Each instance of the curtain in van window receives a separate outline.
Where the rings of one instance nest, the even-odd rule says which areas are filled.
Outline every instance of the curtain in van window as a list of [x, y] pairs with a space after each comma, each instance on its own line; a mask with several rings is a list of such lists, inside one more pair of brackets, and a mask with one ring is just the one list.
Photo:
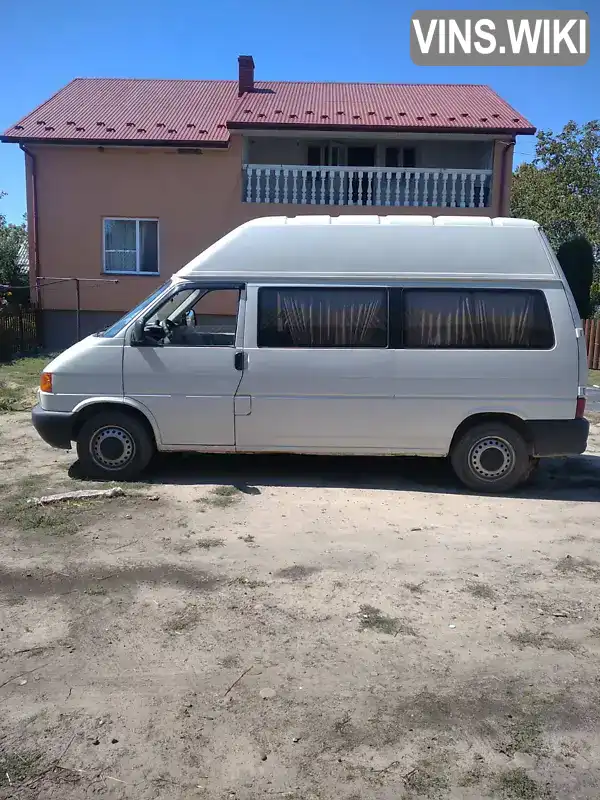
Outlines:
[[539, 346], [540, 317], [539, 299], [536, 293], [525, 291], [504, 292], [500, 290], [474, 291], [470, 292], [435, 290], [420, 291], [407, 290], [404, 299], [404, 343], [406, 347], [431, 348], [473, 348], [504, 349], [534, 347]]
[[364, 289], [265, 289], [260, 290], [260, 303], [259, 346], [286, 347], [387, 347], [387, 291]]

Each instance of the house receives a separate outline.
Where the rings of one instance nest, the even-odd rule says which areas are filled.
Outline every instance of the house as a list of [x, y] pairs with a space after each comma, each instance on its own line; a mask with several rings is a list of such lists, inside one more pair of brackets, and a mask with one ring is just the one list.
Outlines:
[[[62, 347], [74, 339], [77, 301], [79, 295], [81, 335], [103, 327], [144, 297], [193, 256], [240, 223], [262, 215], [351, 214], [507, 215], [515, 136], [535, 133], [533, 126], [487, 86], [331, 83], [256, 81], [253, 57], [240, 55], [238, 80], [76, 79], [3, 134], [2, 141], [19, 144], [25, 155], [32, 283], [42, 285], [39, 294], [44, 313], [46, 346]], [[75, 277], [82, 280], [53, 282], [49, 279]]]

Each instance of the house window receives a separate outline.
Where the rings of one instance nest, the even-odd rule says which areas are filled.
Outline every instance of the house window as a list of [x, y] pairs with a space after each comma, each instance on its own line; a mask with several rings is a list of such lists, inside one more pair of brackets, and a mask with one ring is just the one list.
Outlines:
[[278, 348], [386, 348], [388, 344], [388, 293], [386, 289], [354, 288], [263, 288], [259, 290], [258, 315], [258, 346]]
[[402, 167], [409, 168], [414, 168], [416, 165], [416, 151], [414, 147], [401, 148], [395, 146], [385, 147], [385, 167], [392, 168], [398, 168]]
[[158, 274], [159, 270], [158, 259], [158, 220], [140, 219], [108, 218], [104, 220], [104, 271], [108, 273], [129, 273]]
[[554, 344], [554, 336], [549, 313], [543, 293], [532, 290], [419, 290], [404, 290], [404, 310], [403, 319], [404, 347], [410, 348], [483, 349], [551, 349]]
[[337, 166], [342, 164], [342, 150], [341, 146], [328, 144], [320, 145], [308, 145], [306, 163], [309, 166]]
[[402, 166], [408, 168], [416, 168], [416, 151], [414, 147], [403, 148], [402, 157], [403, 157]]

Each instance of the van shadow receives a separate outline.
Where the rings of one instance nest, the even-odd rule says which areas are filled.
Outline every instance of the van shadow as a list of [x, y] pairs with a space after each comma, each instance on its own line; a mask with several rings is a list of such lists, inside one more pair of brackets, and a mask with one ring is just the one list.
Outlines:
[[[260, 494], [260, 486], [375, 489], [398, 491], [416, 491], [476, 496], [486, 494], [481, 492], [470, 492], [461, 485], [452, 473], [448, 460], [439, 458], [393, 457], [306, 456], [281, 454], [162, 454], [157, 455], [141, 480], [145, 483], [161, 485], [207, 485], [224, 484], [233, 485], [246, 494]], [[502, 496], [542, 499], [569, 500], [596, 502], [600, 501], [600, 456], [587, 455], [568, 458], [544, 459], [534, 479], [526, 486]], [[78, 461], [68, 470], [71, 478], [81, 478]]]

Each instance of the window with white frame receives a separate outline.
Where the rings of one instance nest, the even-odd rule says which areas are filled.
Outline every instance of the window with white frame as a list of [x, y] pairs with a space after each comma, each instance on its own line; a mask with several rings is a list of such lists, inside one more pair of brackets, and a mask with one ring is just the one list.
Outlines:
[[158, 220], [126, 218], [104, 218], [104, 271], [108, 273], [135, 273], [158, 274], [159, 270], [158, 257]]

